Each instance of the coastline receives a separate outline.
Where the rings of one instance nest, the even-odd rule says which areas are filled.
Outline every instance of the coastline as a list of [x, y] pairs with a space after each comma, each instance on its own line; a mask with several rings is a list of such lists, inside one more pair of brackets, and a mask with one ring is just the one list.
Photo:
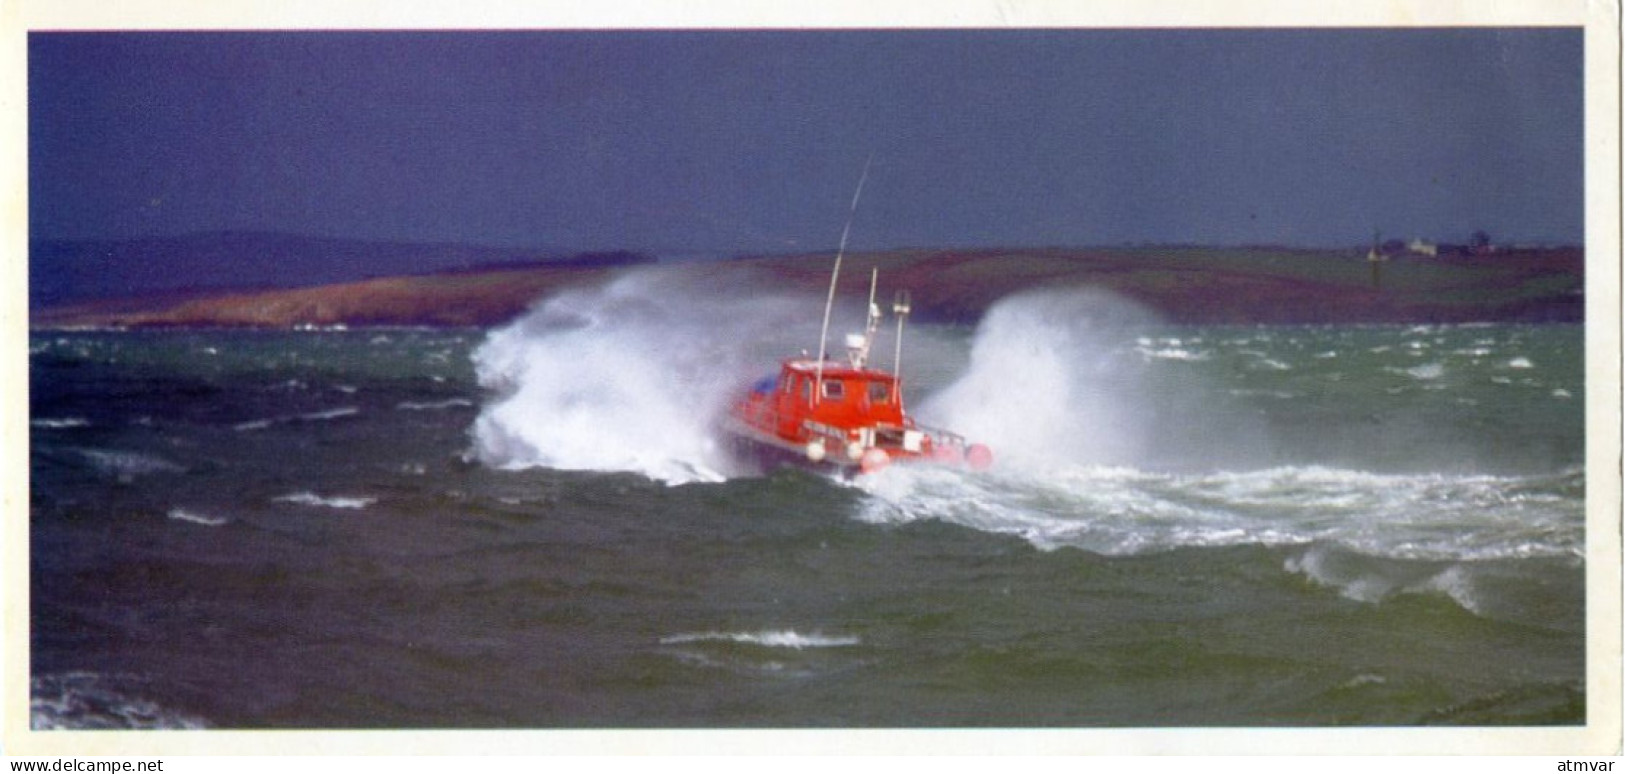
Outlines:
[[[1535, 322], [1575, 323], [1584, 321], [1584, 250], [1578, 247], [1505, 249], [1485, 255], [1436, 256], [1402, 255], [1374, 263], [1357, 252], [1279, 248], [1126, 247], [891, 251], [849, 254], [841, 291], [863, 292], [871, 266], [879, 269], [882, 287], [911, 291], [917, 320], [973, 324], [998, 299], [1033, 288], [1098, 287], [1143, 304], [1168, 322], [1183, 324], [1313, 324]], [[568, 288], [602, 283], [629, 270], [699, 274], [710, 286], [816, 294], [825, 290], [831, 254], [809, 254], [622, 266], [558, 263], [386, 277], [294, 288], [212, 290], [78, 301], [30, 311], [30, 329], [235, 327], [281, 329], [342, 326], [485, 327], [508, 322], [541, 298]]]

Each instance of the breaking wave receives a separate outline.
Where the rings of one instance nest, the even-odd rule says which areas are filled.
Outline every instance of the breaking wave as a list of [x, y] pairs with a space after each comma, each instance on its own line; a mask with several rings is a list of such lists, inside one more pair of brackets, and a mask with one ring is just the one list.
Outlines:
[[99, 449], [77, 449], [76, 451], [91, 467], [99, 472], [126, 480], [136, 476], [166, 473], [178, 473], [186, 471], [186, 467], [156, 455], [137, 452]]
[[1211, 460], [1237, 461], [1263, 446], [1261, 433], [1244, 419], [1209, 410], [1211, 388], [1189, 369], [1161, 367], [1161, 362], [1180, 364], [1205, 360], [1211, 354], [1188, 349], [1198, 342], [1146, 336], [1145, 331], [1161, 324], [1154, 314], [1133, 302], [1097, 288], [1024, 292], [1000, 301], [989, 310], [976, 331], [965, 373], [919, 407], [920, 417], [991, 446], [1000, 467], [1036, 470], [1059, 465], [1130, 465], [1153, 468], [1207, 465]]
[[787, 648], [797, 650], [812, 648], [845, 647], [860, 645], [861, 639], [855, 636], [836, 636], [817, 634], [801, 634], [792, 630], [768, 630], [756, 632], [716, 632], [690, 633], [667, 636], [660, 639], [661, 644], [683, 644], [701, 642], [728, 642], [776, 648]]
[[777, 296], [753, 294], [740, 288], [707, 287], [701, 278], [646, 270], [626, 275], [601, 288], [571, 290], [549, 298], [509, 326], [494, 330], [473, 354], [478, 381], [489, 394], [474, 424], [472, 456], [485, 465], [510, 469], [542, 467], [570, 470], [631, 471], [670, 483], [725, 480], [731, 468], [726, 452], [711, 434], [716, 421], [739, 386], [786, 354], [782, 351], [752, 352], [752, 344], [799, 325], [811, 305]]
[[1413, 561], [1469, 561], [1550, 557], [1577, 562], [1584, 553], [1584, 471], [1520, 477], [1440, 474], [1388, 475], [1319, 467], [1286, 467], [1244, 472], [1162, 473], [1123, 467], [1049, 468], [1041, 476], [1014, 470], [976, 476], [950, 470], [898, 466], [857, 483], [870, 494], [861, 510], [862, 519], [882, 524], [937, 519], [989, 532], [1016, 535], [1045, 550], [1069, 546], [1107, 555], [1139, 554], [1185, 547], [1253, 544], [1269, 546], [1336, 545], [1363, 555]]
[[222, 526], [230, 521], [223, 517], [212, 516], [181, 508], [174, 508], [167, 513], [168, 518], [178, 521], [211, 527]]
[[356, 416], [360, 413], [360, 408], [352, 406], [286, 416], [275, 417], [248, 421], [234, 425], [235, 430], [247, 432], [266, 429], [274, 425], [302, 422], [313, 422], [328, 421]]
[[419, 411], [431, 411], [474, 406], [473, 401], [463, 398], [452, 398], [439, 401], [406, 401], [397, 404], [396, 408], [400, 410]]
[[756, 678], [807, 679], [848, 670], [865, 659], [862, 655], [856, 655], [850, 650], [862, 643], [859, 637], [847, 635], [804, 634], [791, 629], [758, 631], [685, 633], [661, 637], [659, 642], [670, 656], [687, 665], [708, 670], [719, 669]]
[[131, 694], [122, 683], [131, 681], [111, 678], [89, 672], [69, 672], [35, 677], [31, 680], [30, 727], [35, 730], [78, 729], [202, 729], [208, 726], [202, 719], [161, 706], [157, 702]]
[[378, 498], [368, 497], [323, 497], [310, 492], [300, 492], [275, 498], [275, 501], [315, 507], [321, 507], [338, 509], [359, 510], [364, 509], [376, 503]]
[[84, 418], [74, 417], [66, 418], [43, 418], [31, 419], [30, 427], [36, 429], [67, 429], [82, 428], [90, 426], [90, 422]]

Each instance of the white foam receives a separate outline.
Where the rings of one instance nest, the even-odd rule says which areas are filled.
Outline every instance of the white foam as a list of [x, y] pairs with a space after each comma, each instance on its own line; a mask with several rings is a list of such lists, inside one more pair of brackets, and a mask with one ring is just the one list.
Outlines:
[[1300, 555], [1286, 559], [1283, 566], [1286, 571], [1302, 575], [1319, 585], [1336, 589], [1345, 598], [1359, 602], [1372, 603], [1380, 602], [1398, 588], [1399, 581], [1393, 578], [1386, 577], [1369, 570], [1356, 568], [1350, 559], [1323, 545], [1316, 545]]
[[1340, 687], [1346, 689], [1356, 688], [1367, 685], [1381, 685], [1386, 684], [1387, 679], [1381, 675], [1368, 673], [1362, 673], [1355, 676], [1341, 685]]
[[1414, 590], [1439, 592], [1448, 596], [1464, 609], [1475, 614], [1483, 614], [1484, 610], [1469, 570], [1461, 564], [1451, 566], [1416, 586]]
[[354, 416], [360, 413], [359, 407], [343, 407], [289, 416], [266, 418], [239, 423], [233, 426], [235, 430], [242, 432], [263, 430], [275, 425], [305, 421], [312, 422], [329, 421]]
[[125, 478], [141, 475], [184, 472], [185, 467], [158, 456], [135, 452], [94, 449], [79, 449], [78, 452], [99, 471]]
[[1345, 598], [1366, 603], [1379, 603], [1400, 595], [1415, 594], [1441, 594], [1449, 598], [1466, 611], [1479, 615], [1486, 613], [1479, 591], [1473, 579], [1473, 571], [1468, 564], [1454, 563], [1438, 571], [1392, 564], [1372, 564], [1329, 545], [1316, 545], [1300, 555], [1288, 558], [1283, 565], [1286, 571], [1302, 575], [1319, 585], [1335, 589]]
[[75, 417], [67, 418], [43, 418], [31, 420], [30, 427], [44, 429], [67, 429], [88, 427], [90, 423], [87, 419]]
[[1228, 389], [1229, 394], [1244, 397], [1265, 397], [1284, 400], [1300, 398], [1303, 394], [1284, 390], [1271, 390], [1236, 388]]
[[[1583, 545], [1583, 501], [1563, 494], [1563, 476], [1519, 477], [1446, 474], [1395, 475], [1313, 466], [1189, 474], [1158, 473], [1126, 467], [1054, 466], [1042, 469], [1003, 468], [983, 475], [923, 466], [895, 466], [853, 483], [871, 495], [861, 506], [860, 519], [883, 524], [934, 519], [993, 533], [1017, 535], [1043, 550], [1072, 547], [1110, 555], [1143, 553], [1192, 546], [1332, 544], [1371, 556], [1413, 560], [1475, 560], [1540, 556], [1569, 557]], [[1353, 594], [1386, 593], [1386, 589], [1357, 588]]]
[[296, 419], [307, 421], [325, 421], [358, 415], [361, 410], [357, 407], [342, 407], [298, 415]]
[[1193, 362], [1209, 360], [1211, 353], [1206, 351], [1193, 352], [1184, 348], [1172, 347], [1157, 349], [1138, 347], [1135, 350], [1147, 360], [1164, 360]]
[[87, 729], [203, 729], [208, 725], [202, 719], [166, 708], [153, 701], [126, 693], [122, 688], [112, 685], [115, 681], [90, 672], [71, 672], [62, 674], [33, 677], [30, 682], [30, 728], [34, 730]]
[[180, 508], [173, 508], [166, 515], [171, 519], [209, 527], [221, 526], [229, 522], [227, 518], [210, 516], [193, 512]]
[[1507, 368], [1520, 369], [1529, 369], [1534, 367], [1533, 363], [1528, 358], [1522, 357], [1517, 357], [1510, 360], [1507, 364]]
[[407, 401], [399, 403], [396, 408], [400, 410], [425, 411], [442, 410], [461, 407], [470, 407], [474, 405], [473, 401], [463, 398], [452, 398], [442, 401], [420, 402]]
[[798, 650], [816, 648], [849, 647], [858, 645], [862, 642], [858, 636], [811, 634], [802, 634], [792, 630], [765, 630], [754, 632], [712, 632], [676, 634], [660, 638], [660, 644], [680, 644], [702, 642], [730, 642], [774, 648], [786, 648]]
[[1418, 380], [1428, 381], [1437, 379], [1444, 375], [1445, 369], [1443, 364], [1436, 362], [1432, 362], [1407, 369], [1403, 369], [1405, 373]]
[[377, 498], [369, 497], [323, 497], [307, 491], [282, 496], [275, 498], [275, 502], [285, 502], [301, 505], [339, 509], [359, 510], [369, 507], [377, 502]]

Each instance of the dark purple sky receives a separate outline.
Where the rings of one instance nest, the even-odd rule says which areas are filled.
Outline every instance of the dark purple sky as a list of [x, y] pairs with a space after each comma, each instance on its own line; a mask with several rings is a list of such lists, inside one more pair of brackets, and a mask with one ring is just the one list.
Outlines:
[[1508, 241], [1579, 242], [1583, 239], [1582, 34], [1580, 28], [1578, 29], [1271, 30], [395, 32], [31, 33], [29, 37], [30, 227], [34, 238], [117, 238], [238, 229], [374, 239], [716, 254], [834, 248], [864, 158], [875, 162], [852, 231], [851, 246], [1097, 245], [1130, 242], [1355, 246], [1381, 234], [1462, 242], [1476, 228]]

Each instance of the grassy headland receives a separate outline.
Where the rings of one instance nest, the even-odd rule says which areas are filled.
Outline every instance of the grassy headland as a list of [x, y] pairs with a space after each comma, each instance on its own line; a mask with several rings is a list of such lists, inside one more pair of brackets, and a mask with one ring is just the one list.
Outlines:
[[[1241, 324], [1409, 322], [1577, 322], [1584, 319], [1584, 254], [1581, 248], [1508, 249], [1484, 255], [1436, 257], [1409, 254], [1373, 264], [1362, 252], [1253, 248], [1146, 247], [1085, 249], [904, 250], [848, 255], [840, 293], [865, 294], [870, 266], [879, 268], [885, 301], [893, 289], [909, 289], [916, 319], [972, 323], [1000, 298], [1026, 289], [1091, 286], [1106, 289], [1146, 305], [1171, 322]], [[235, 326], [279, 328], [334, 325], [491, 326], [511, 320], [539, 299], [568, 287], [598, 283], [629, 269], [625, 266], [564, 262], [381, 278], [300, 288], [207, 291], [189, 294], [88, 301], [32, 310], [30, 323], [35, 328]], [[832, 254], [808, 254], [667, 264], [655, 270], [702, 273], [717, 287], [767, 280], [780, 290], [821, 294], [827, 286]]]

